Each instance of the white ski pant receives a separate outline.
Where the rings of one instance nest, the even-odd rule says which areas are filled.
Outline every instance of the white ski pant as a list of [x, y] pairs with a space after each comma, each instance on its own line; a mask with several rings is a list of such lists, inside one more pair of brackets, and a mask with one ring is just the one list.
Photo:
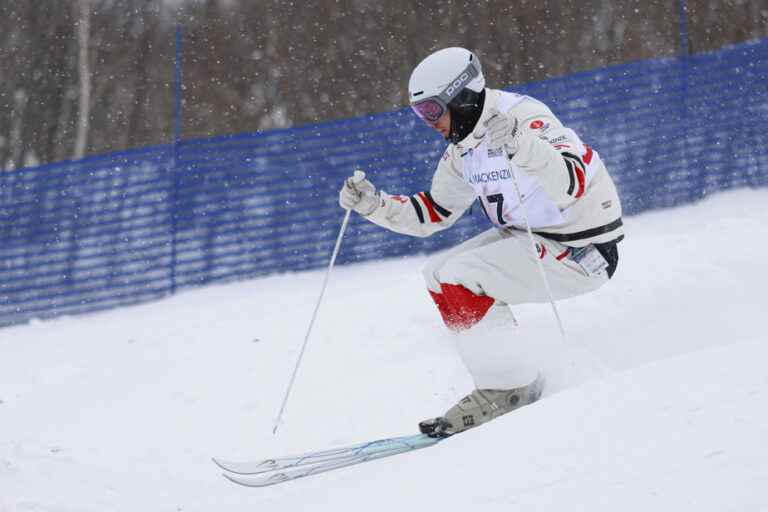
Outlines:
[[535, 378], [538, 370], [530, 364], [526, 355], [531, 349], [521, 333], [512, 331], [511, 326], [504, 327], [506, 317], [511, 320], [511, 314], [506, 304], [513, 305], [525, 303], [548, 302], [549, 298], [536, 261], [538, 257], [542, 263], [555, 301], [594, 291], [609, 280], [605, 272], [591, 275], [570, 257], [571, 252], [568, 247], [534, 234], [538, 253], [533, 250], [527, 231], [500, 230], [493, 228], [429, 259], [423, 271], [428, 288], [448, 326], [459, 332], [456, 338], [459, 351], [478, 388], [493, 389], [508, 389], [527, 384]]

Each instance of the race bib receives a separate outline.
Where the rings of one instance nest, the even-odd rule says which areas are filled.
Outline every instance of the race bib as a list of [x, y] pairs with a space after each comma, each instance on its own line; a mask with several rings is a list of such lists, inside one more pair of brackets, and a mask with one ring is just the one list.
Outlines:
[[593, 246], [591, 245], [583, 248], [573, 249], [571, 253], [570, 259], [576, 263], [590, 276], [596, 275], [604, 273], [608, 265], [608, 263], [599, 251]]
[[[473, 187], [489, 220], [500, 227], [525, 227], [526, 212], [532, 229], [562, 224], [566, 219], [555, 203], [551, 201], [537, 179], [520, 170], [517, 166], [509, 162], [503, 152], [488, 148], [487, 142], [483, 141], [475, 148], [469, 150], [462, 156], [465, 181]], [[519, 188], [519, 197], [515, 188], [515, 182]], [[523, 201], [521, 206], [520, 197]]]

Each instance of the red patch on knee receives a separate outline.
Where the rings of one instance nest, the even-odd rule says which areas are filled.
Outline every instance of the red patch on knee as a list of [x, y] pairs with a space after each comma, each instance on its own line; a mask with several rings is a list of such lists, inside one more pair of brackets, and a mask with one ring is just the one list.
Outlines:
[[429, 291], [430, 295], [436, 304], [445, 324], [449, 326], [449, 328], [452, 323], [453, 313], [453, 309], [447, 300], [444, 294], [440, 293], [436, 293], [430, 290]]
[[461, 285], [441, 284], [442, 294], [430, 292], [446, 325], [451, 329], [457, 331], [466, 330], [477, 324], [486, 314], [494, 302], [493, 298], [487, 296], [477, 295]]

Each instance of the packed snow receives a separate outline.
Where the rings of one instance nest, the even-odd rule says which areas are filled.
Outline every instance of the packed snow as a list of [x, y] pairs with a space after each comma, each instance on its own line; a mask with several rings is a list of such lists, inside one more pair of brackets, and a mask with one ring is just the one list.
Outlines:
[[768, 190], [745, 189], [715, 195], [694, 205], [627, 218], [619, 268], [613, 280], [595, 293], [558, 303], [568, 339], [561, 341], [551, 308], [544, 304], [513, 307], [520, 326], [510, 330], [510, 342], [535, 345], [550, 383], [542, 400], [431, 448], [264, 489], [241, 488], [224, 479], [210, 458], [254, 459], [338, 446], [383, 437], [415, 433], [417, 421], [444, 412], [473, 386], [421, 281], [422, 256], [335, 268], [278, 433], [271, 431], [320, 289], [325, 270], [283, 275], [184, 292], [167, 300], [103, 313], [52, 320], [0, 330], [0, 511], [287, 511], [498, 510], [615, 512], [656, 510], [759, 511], [768, 510], [768, 346], [765, 331], [768, 235]]

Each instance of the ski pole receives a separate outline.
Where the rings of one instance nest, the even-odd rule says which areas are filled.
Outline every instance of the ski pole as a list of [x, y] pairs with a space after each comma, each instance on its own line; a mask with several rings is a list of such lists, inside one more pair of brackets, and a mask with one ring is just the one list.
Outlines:
[[[523, 202], [522, 195], [520, 191], [516, 175], [508, 158], [507, 163], [512, 177], [515, 190], [524, 218], [528, 235], [531, 243], [535, 259], [553, 311], [558, 325], [563, 343], [567, 345], [566, 335], [550, 286], [547, 276], [540, 258], [538, 256], [538, 252], [526, 208]], [[508, 156], [509, 150], [505, 144], [505, 152]]]
[[341, 227], [334, 246], [329, 265], [324, 278], [319, 296], [296, 363], [292, 374], [273, 429], [273, 436], [278, 428], [298, 371], [312, 329], [326, 288], [329, 278], [332, 269], [339, 251], [342, 239], [349, 221], [350, 215], [352, 210], [347, 210], [343, 219]]

